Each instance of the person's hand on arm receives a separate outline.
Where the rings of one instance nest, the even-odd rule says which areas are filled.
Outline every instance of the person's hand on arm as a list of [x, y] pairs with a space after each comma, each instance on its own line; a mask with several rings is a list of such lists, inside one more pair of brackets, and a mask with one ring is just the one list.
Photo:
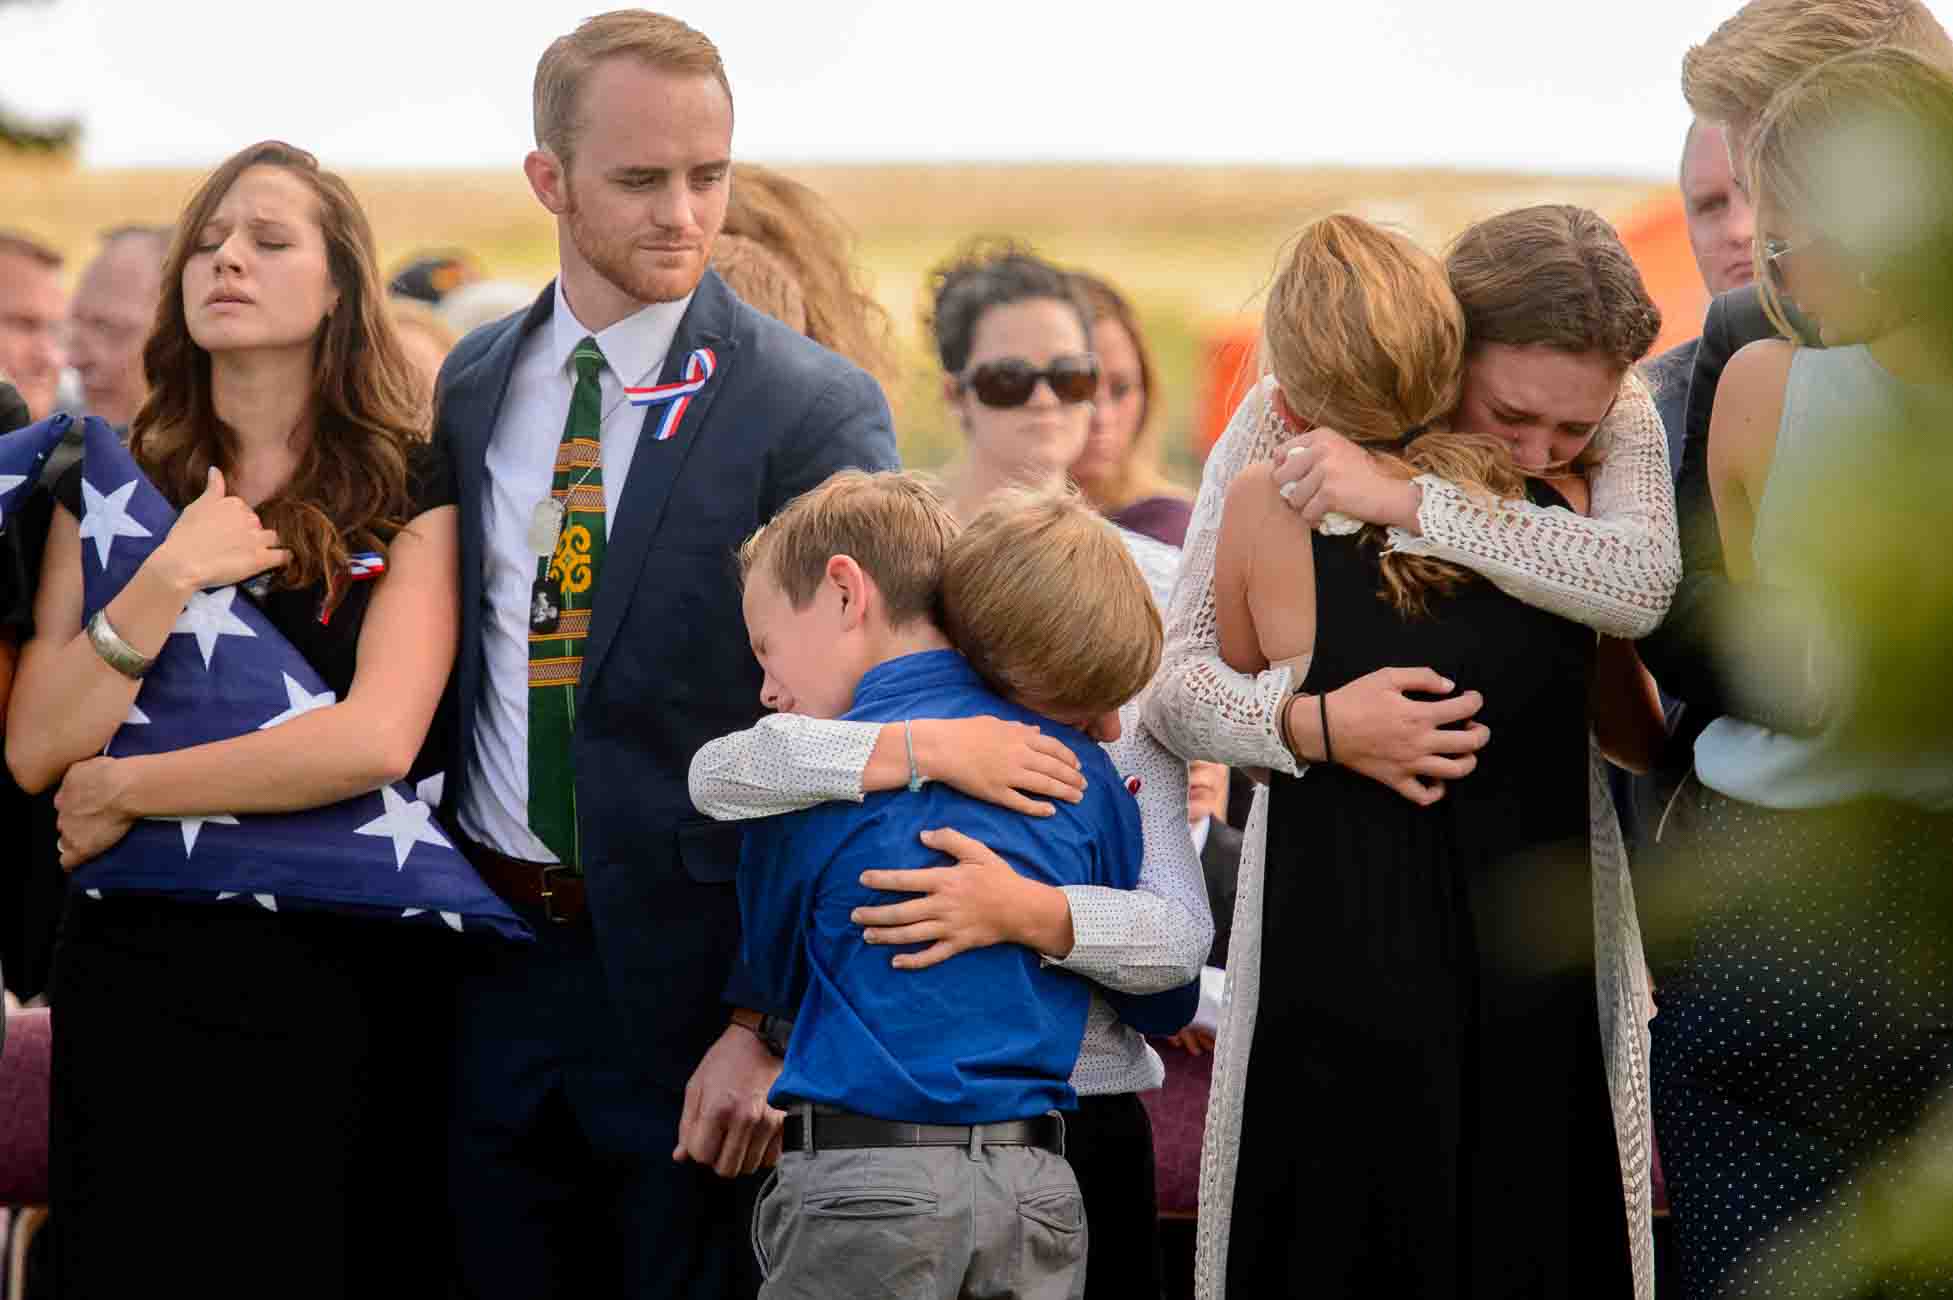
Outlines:
[[389, 544], [387, 572], [378, 579], [360, 629], [354, 678], [346, 698], [267, 729], [180, 750], [125, 758], [91, 757], [68, 768], [56, 799], [62, 865], [70, 870], [115, 844], [137, 818], [208, 814], [279, 813], [319, 807], [366, 793], [406, 776], [422, 746], [454, 663], [459, 623], [457, 508], [446, 505], [420, 514]]
[[1417, 518], [1422, 499], [1422, 487], [1402, 473], [1392, 473], [1379, 458], [1332, 429], [1319, 426], [1283, 444], [1272, 467], [1279, 492], [1309, 529], [1318, 526], [1331, 512], [1364, 523], [1401, 528], [1414, 535], [1420, 532]]
[[[21, 650], [16, 694], [7, 719], [7, 762], [21, 788], [35, 794], [54, 784], [75, 763], [100, 753], [126, 718], [140, 683], [111, 667], [97, 653], [83, 626], [83, 553], [77, 518], [64, 506], [55, 510], [42, 560], [42, 576], [34, 606], [34, 636]], [[110, 628], [138, 653], [152, 658], [158, 654], [194, 592], [229, 585], [285, 564], [288, 554], [242, 499], [226, 495], [223, 475], [212, 467], [204, 493], [181, 512], [165, 539], [103, 610]]]
[[1051, 798], [1077, 803], [1086, 785], [1075, 757], [1063, 743], [1032, 726], [996, 718], [916, 719], [909, 724], [860, 722], [775, 713], [743, 731], [716, 738], [693, 755], [688, 785], [695, 807], [717, 820], [743, 820], [787, 813], [828, 801], [858, 802], [866, 793], [904, 788], [909, 782], [911, 742], [917, 771], [925, 780], [938, 780], [974, 798], [1034, 816], [1051, 816]]

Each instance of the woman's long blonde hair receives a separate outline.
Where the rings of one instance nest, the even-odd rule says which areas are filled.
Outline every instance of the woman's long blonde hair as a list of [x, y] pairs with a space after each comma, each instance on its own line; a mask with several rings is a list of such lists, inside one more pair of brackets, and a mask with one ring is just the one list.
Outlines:
[[874, 296], [853, 257], [855, 237], [843, 219], [818, 192], [780, 172], [758, 164], [741, 162], [735, 168], [723, 233], [749, 239], [780, 259], [791, 273], [800, 292], [805, 318], [803, 334], [860, 366], [892, 393], [899, 377], [890, 315]]
[[1843, 54], [1811, 69], [1772, 98], [1751, 139], [1747, 180], [1757, 208], [1759, 238], [1753, 252], [1766, 311], [1785, 338], [1797, 339], [1769, 272], [1761, 235], [1789, 213], [1831, 239], [1858, 264], [1868, 286], [1887, 296], [1894, 319], [1924, 319], [1943, 336], [1953, 336], [1953, 111], [1953, 74], [1907, 50], [1887, 47]]
[[[1498, 438], [1452, 431], [1446, 422], [1460, 399], [1466, 347], [1465, 317], [1441, 263], [1406, 238], [1353, 216], [1337, 214], [1313, 222], [1296, 236], [1271, 287], [1262, 330], [1263, 367], [1274, 376], [1291, 412], [1304, 427], [1328, 426], [1363, 446], [1404, 479], [1429, 472], [1485, 499], [1524, 496], [1527, 478]], [[1386, 552], [1381, 558], [1385, 597], [1406, 617], [1426, 612], [1430, 594], [1449, 592], [1470, 578], [1468, 570], [1427, 557]], [[1383, 529], [1367, 527], [1365, 539], [1381, 546]]]

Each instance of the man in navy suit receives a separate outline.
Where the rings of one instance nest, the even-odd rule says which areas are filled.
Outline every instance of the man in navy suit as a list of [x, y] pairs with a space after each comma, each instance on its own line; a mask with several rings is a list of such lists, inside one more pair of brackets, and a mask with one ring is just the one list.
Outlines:
[[749, 726], [759, 716], [759, 673], [748, 650], [731, 558], [738, 542], [792, 498], [843, 467], [892, 468], [898, 463], [886, 401], [868, 375], [741, 303], [706, 266], [731, 185], [732, 97], [715, 47], [674, 19], [633, 9], [592, 17], [544, 53], [535, 82], [537, 148], [524, 163], [534, 193], [558, 221], [560, 276], [529, 310], [469, 335], [442, 369], [436, 435], [456, 473], [463, 546], [463, 629], [453, 698], [455, 751], [444, 811], [485, 878], [532, 920], [535, 945], [486, 955], [459, 989], [452, 1177], [461, 1288], [469, 1296], [733, 1296], [749, 1291], [751, 1260], [740, 1208], [753, 1171], [777, 1153], [779, 1117], [764, 1101], [779, 1067], [770, 1008], [737, 967], [739, 827], [699, 819], [685, 789], [688, 761], [704, 740]]

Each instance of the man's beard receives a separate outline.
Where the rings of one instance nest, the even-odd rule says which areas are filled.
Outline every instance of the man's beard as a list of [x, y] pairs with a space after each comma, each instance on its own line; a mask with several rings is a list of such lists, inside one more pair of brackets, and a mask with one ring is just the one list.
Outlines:
[[616, 288], [638, 302], [648, 304], [680, 300], [693, 291], [702, 276], [706, 258], [701, 254], [696, 265], [696, 273], [685, 279], [678, 270], [648, 270], [637, 265], [633, 258], [637, 240], [635, 232], [620, 235], [599, 233], [586, 221], [572, 185], [568, 189], [568, 201], [564, 212], [571, 241], [586, 262]]

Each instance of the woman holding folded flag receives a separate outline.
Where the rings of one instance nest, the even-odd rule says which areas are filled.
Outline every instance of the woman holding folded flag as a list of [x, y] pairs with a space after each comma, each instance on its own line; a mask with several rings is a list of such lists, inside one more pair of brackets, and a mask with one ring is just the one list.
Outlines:
[[[455, 655], [458, 598], [454, 496], [423, 436], [428, 415], [385, 307], [369, 224], [347, 186], [302, 149], [267, 141], [229, 158], [196, 191], [174, 235], [158, 324], [143, 357], [151, 394], [134, 422], [130, 450], [140, 473], [125, 487], [106, 486], [85, 462], [63, 477], [7, 730], [7, 762], [24, 788], [59, 787], [62, 864], [70, 870], [157, 830], [143, 818], [179, 822], [183, 872], [274, 819], [359, 798], [385, 814], [345, 838], [348, 883], [368, 843], [408, 877], [408, 855], [445, 842], [394, 783], [413, 775]], [[201, 1296], [438, 1293], [446, 1246], [411, 1231], [439, 1211], [446, 998], [435, 959], [440, 937], [351, 904], [354, 916], [283, 906], [273, 893], [205, 896], [73, 888], [56, 954], [53, 998], [59, 1005], [52, 1124], [56, 1290], [65, 1296], [137, 1295], [163, 1270], [192, 1267]], [[167, 650], [234, 696], [225, 668], [283, 638], [299, 655], [275, 716], [243, 721], [234, 738], [126, 757], [100, 757], [126, 724], [162, 729], [137, 703], [145, 675]], [[84, 618], [97, 575], [153, 546], [114, 596]], [[151, 483], [181, 514], [142, 517], [137, 507]]]

